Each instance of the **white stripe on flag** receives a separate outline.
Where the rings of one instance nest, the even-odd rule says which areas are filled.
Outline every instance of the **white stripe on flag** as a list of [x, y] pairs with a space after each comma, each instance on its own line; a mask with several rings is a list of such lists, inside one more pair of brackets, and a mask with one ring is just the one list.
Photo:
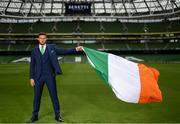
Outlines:
[[138, 103], [140, 95], [140, 80], [139, 73], [138, 64], [135, 63], [127, 60], [121, 57], [113, 55], [114, 54], [108, 54], [108, 81], [110, 84], [116, 96], [120, 99], [124, 101], [134, 103]]

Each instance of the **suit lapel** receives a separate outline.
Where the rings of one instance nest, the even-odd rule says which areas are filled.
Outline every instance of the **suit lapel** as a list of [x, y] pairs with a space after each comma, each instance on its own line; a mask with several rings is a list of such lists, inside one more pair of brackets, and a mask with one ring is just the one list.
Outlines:
[[34, 56], [36, 56], [38, 60], [40, 60], [41, 63], [41, 53], [38, 46], [36, 48], [35, 46], [35, 51], [36, 55]]
[[50, 55], [50, 47], [47, 43], [46, 45], [46, 49], [49, 55]]

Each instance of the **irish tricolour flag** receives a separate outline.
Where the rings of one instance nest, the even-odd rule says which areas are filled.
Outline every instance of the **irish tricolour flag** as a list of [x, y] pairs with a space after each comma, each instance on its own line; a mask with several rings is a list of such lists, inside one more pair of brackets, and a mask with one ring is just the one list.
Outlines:
[[90, 64], [100, 75], [112, 89], [115, 94], [117, 98], [123, 101], [131, 103], [141, 103], [158, 102], [162, 101], [162, 95], [157, 83], [158, 79], [159, 72], [155, 69], [150, 67], [145, 66], [144, 64], [140, 64], [129, 61], [121, 57], [108, 53], [98, 51], [84, 47], [84, 53], [85, 51], [87, 57]]

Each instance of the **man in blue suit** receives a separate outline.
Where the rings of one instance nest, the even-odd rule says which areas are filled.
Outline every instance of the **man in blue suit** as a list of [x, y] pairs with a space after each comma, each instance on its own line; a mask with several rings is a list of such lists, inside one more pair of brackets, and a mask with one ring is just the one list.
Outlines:
[[46, 44], [47, 38], [46, 33], [42, 33], [44, 32], [38, 34], [40, 35], [38, 37], [39, 45], [35, 47], [32, 51], [31, 55], [30, 70], [30, 83], [31, 85], [34, 89], [34, 95], [33, 110], [31, 119], [27, 122], [31, 123], [38, 120], [38, 113], [39, 111], [41, 98], [44, 84], [46, 84], [52, 101], [55, 114], [55, 120], [59, 121], [57, 122], [62, 122], [62, 118], [61, 117], [59, 101], [58, 99], [56, 85], [56, 81], [55, 76], [59, 74], [62, 74], [62, 71], [59, 65], [58, 59], [57, 58], [57, 54], [64, 54], [75, 53], [79, 51], [82, 51], [82, 47], [81, 46], [74, 48], [68, 49], [64, 49], [58, 48], [53, 44]]

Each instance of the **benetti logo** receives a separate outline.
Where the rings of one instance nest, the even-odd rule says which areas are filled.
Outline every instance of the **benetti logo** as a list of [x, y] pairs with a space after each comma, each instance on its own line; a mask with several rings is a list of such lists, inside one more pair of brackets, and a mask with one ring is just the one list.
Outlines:
[[69, 4], [68, 9], [77, 10], [84, 10], [89, 9], [89, 6], [87, 5], [70, 5]]

